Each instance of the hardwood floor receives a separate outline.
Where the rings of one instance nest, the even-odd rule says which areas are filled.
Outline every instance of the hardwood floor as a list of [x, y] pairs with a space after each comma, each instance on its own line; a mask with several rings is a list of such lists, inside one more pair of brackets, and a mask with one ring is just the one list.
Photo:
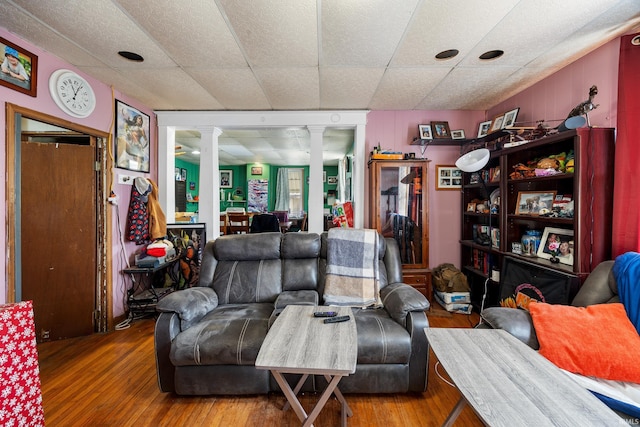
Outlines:
[[[253, 396], [184, 397], [159, 391], [156, 380], [153, 347], [153, 318], [134, 321], [129, 329], [86, 337], [45, 343], [38, 346], [45, 418], [48, 427], [65, 426], [259, 426], [299, 426], [300, 422], [291, 410], [284, 412], [280, 409], [286, 400], [281, 393]], [[433, 372], [436, 359], [431, 353], [428, 390], [424, 393], [388, 395], [349, 394], [345, 396], [355, 415], [347, 420], [350, 427], [373, 427], [440, 426], [459, 399], [458, 391], [445, 383]], [[449, 314], [441, 311], [429, 315], [430, 327], [473, 327], [478, 321], [478, 315]], [[340, 411], [338, 402], [334, 397], [325, 407], [315, 422], [316, 427], [338, 426]], [[481, 422], [467, 405], [456, 422], [457, 426], [483, 426]], [[306, 395], [300, 400], [308, 413], [315, 404], [318, 395]]]

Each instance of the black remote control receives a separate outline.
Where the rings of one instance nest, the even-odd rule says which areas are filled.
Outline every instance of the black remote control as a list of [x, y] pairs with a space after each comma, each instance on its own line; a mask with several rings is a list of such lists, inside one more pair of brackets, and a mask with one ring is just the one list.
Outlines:
[[346, 315], [342, 316], [333, 317], [325, 319], [324, 318], [324, 323], [335, 323], [342, 322], [350, 320], [350, 316], [349, 315]]
[[325, 312], [314, 312], [314, 317], [333, 317], [337, 316], [337, 312], [333, 311], [327, 311]]

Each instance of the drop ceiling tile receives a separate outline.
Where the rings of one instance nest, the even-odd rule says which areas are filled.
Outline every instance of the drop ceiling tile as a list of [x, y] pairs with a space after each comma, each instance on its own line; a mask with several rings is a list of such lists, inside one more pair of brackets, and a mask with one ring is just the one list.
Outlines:
[[308, 109], [315, 110], [319, 108], [319, 78], [317, 68], [288, 68], [284, 69], [264, 68], [254, 69], [259, 80], [270, 103], [274, 109], [299, 109], [303, 110]]
[[126, 74], [133, 80], [137, 82], [142, 88], [155, 94], [171, 102], [176, 110], [218, 110], [223, 109], [222, 105], [187, 74], [183, 70], [176, 68], [165, 68], [152, 70], [144, 69], [126, 70]]
[[369, 106], [370, 109], [407, 110], [415, 109], [429, 92], [447, 75], [448, 69], [437, 67], [435, 68], [395, 68], [387, 70], [380, 83], [380, 85]]
[[145, 57], [144, 67], [165, 66], [169, 63], [173, 64], [170, 58], [155, 43], [118, 8], [111, 1], [93, 0], [86, 0], [75, 2], [71, 8], [67, 0], [51, 0], [43, 1], [15, 0], [16, 3], [30, 13], [39, 17], [45, 24], [54, 28], [64, 37], [81, 43], [88, 48], [93, 55], [104, 63], [118, 67], [141, 67], [142, 65], [120, 57], [117, 52], [123, 50], [135, 51]]
[[229, 110], [269, 110], [271, 107], [263, 91], [255, 77], [252, 71], [247, 68], [202, 68], [198, 67], [185, 69], [197, 82], [223, 105]]
[[[517, 4], [519, 0], [495, 0], [491, 2], [491, 13], [487, 13], [487, 2], [470, 2], [466, 0], [449, 0], [445, 2], [438, 0], [427, 0], [418, 8], [405, 37], [400, 44], [391, 64], [395, 66], [452, 66], [459, 62], [476, 44], [480, 40]], [[455, 48], [460, 51], [457, 57], [447, 60], [439, 60], [435, 58], [436, 53]]]
[[[236, 42], [223, 17], [213, 1], [207, 0], [190, 0], [187, 8], [184, 2], [163, 2], [162, 7], [155, 8], [154, 13], [149, 13], [149, 4], [138, 0], [117, 0], [124, 10], [136, 20], [138, 24], [162, 46], [177, 63], [184, 67], [196, 66], [221, 67], [238, 67], [247, 66], [241, 50]], [[186, 26], [178, 23], [189, 23]]]
[[352, 2], [340, 0], [328, 0], [321, 2], [321, 20], [322, 36], [321, 43], [322, 47], [320, 64], [324, 66], [336, 66], [345, 65], [365, 67], [379, 67], [388, 65], [395, 51], [397, 44], [401, 40], [418, 2], [417, 0], [400, 0], [392, 2], [380, 0], [363, 2]]
[[322, 109], [355, 109], [369, 105], [372, 98], [384, 73], [384, 68], [364, 68], [322, 67], [320, 70], [320, 80], [321, 96], [320, 103]]
[[306, 67], [318, 65], [318, 45], [316, 0], [288, 0], [253, 2], [245, 2], [233, 0], [220, 0], [216, 2], [221, 6], [235, 36], [241, 45], [251, 66], [262, 67]]
[[8, 3], [0, 2], [0, 26], [39, 47], [54, 54], [60, 56], [59, 52], [65, 52], [65, 59], [75, 65], [80, 66], [100, 66], [105, 65], [84, 49], [62, 37], [55, 31], [21, 10]]

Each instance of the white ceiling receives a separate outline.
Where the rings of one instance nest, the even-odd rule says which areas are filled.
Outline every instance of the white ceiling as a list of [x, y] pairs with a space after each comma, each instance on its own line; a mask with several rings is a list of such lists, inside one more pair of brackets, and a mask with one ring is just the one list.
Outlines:
[[[640, 28], [640, 0], [446, 0], [261, 0], [257, 1], [215, 0], [151, 1], [129, 0], [0, 0], [0, 26], [56, 55], [86, 73], [156, 110], [338, 110], [342, 109], [403, 110], [485, 110], [542, 79], [612, 39]], [[142, 63], [129, 62], [116, 54], [120, 50], [134, 51], [146, 58]], [[496, 49], [506, 52], [501, 58], [483, 62], [478, 58], [482, 53]], [[438, 60], [434, 55], [449, 48], [461, 51], [454, 59]], [[301, 137], [297, 134], [288, 143], [293, 144]]]

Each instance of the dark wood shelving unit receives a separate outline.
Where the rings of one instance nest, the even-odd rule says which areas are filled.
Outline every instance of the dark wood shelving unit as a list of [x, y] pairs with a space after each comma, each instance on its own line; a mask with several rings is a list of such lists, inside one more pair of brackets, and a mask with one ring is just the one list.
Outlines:
[[[601, 262], [611, 258], [611, 244], [613, 193], [614, 141], [614, 128], [581, 128], [539, 138], [522, 145], [492, 151], [489, 162], [485, 169], [500, 167], [500, 178], [498, 183], [487, 183], [488, 194], [500, 188], [500, 208], [497, 214], [466, 212], [467, 203], [475, 199], [484, 200], [488, 197], [482, 184], [470, 182], [471, 173], [463, 173], [462, 199], [461, 254], [461, 267], [471, 284], [473, 305], [478, 307], [486, 286], [487, 290], [486, 306], [497, 305], [500, 292], [500, 284], [487, 279], [491, 277], [491, 271], [480, 270], [473, 260], [481, 253], [490, 259], [489, 267], [501, 268], [504, 258], [508, 256], [550, 269], [583, 280]], [[555, 264], [544, 258], [519, 255], [512, 252], [512, 243], [520, 242], [525, 231], [533, 229], [543, 232], [546, 227], [573, 231], [573, 265]], [[560, 217], [516, 214], [516, 206], [519, 192], [543, 192], [554, 191], [558, 194], [571, 194], [574, 206], [574, 217]], [[574, 152], [575, 172], [520, 179], [511, 179], [510, 174], [516, 165], [563, 152], [568, 153]], [[478, 244], [473, 237], [473, 226], [489, 226], [499, 229], [499, 247]], [[460, 151], [467, 152], [464, 145]]]

